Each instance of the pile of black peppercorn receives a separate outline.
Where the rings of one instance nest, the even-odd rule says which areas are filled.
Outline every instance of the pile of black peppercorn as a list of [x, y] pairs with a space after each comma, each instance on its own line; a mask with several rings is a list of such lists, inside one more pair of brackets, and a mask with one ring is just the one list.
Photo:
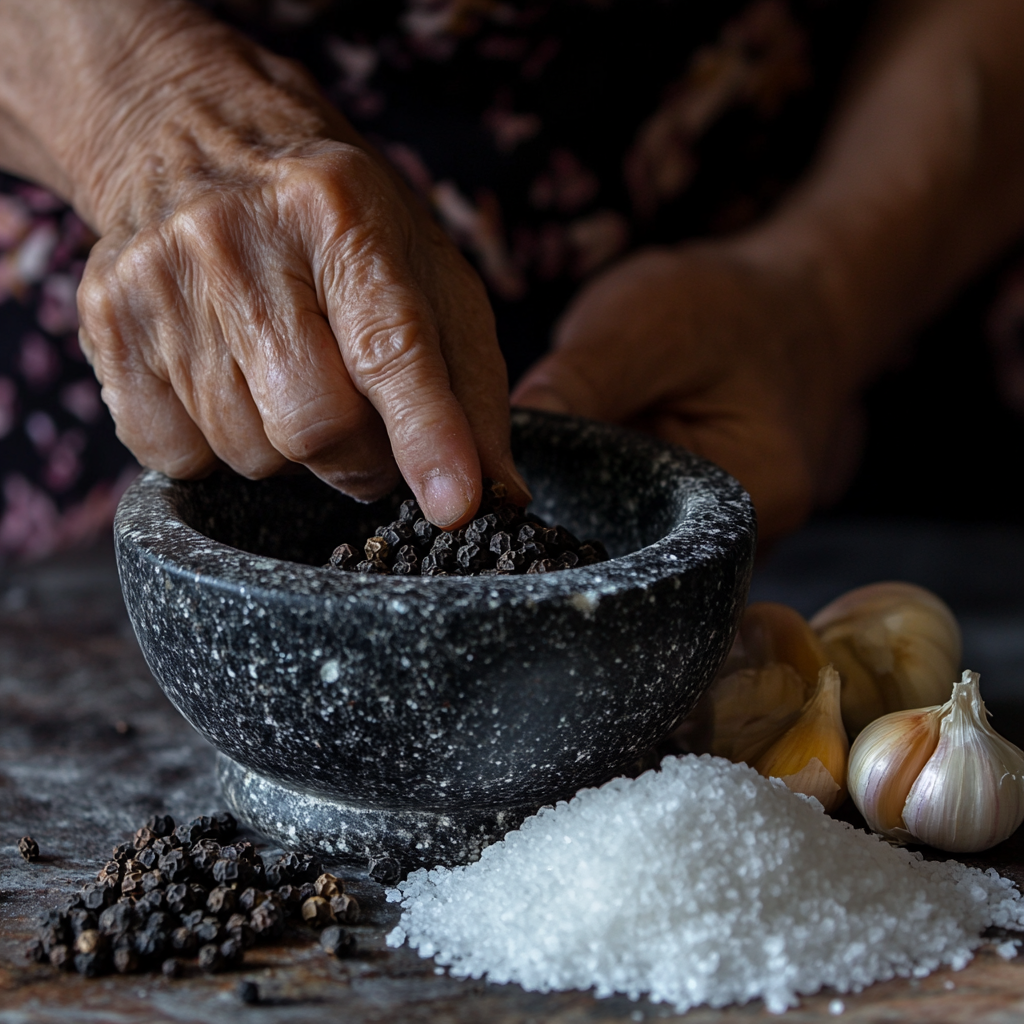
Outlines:
[[281, 936], [287, 920], [296, 919], [320, 930], [320, 945], [335, 956], [354, 954], [355, 938], [339, 925], [357, 923], [360, 909], [338, 878], [325, 872], [313, 856], [288, 853], [267, 865], [248, 841], [230, 842], [238, 829], [234, 818], [227, 813], [196, 818], [178, 827], [168, 815], [153, 816], [129, 841], [114, 848], [110, 861], [98, 872], [97, 879], [60, 906], [44, 912], [27, 952], [30, 959], [90, 977], [159, 969], [168, 977], [180, 976], [188, 959], [195, 958], [201, 971], [212, 973], [241, 965], [246, 947]]
[[608, 554], [599, 540], [580, 541], [562, 526], [550, 527], [539, 517], [508, 501], [504, 484], [485, 480], [483, 498], [476, 518], [463, 527], [445, 532], [428, 522], [415, 499], [403, 501], [397, 520], [380, 528], [362, 545], [362, 555], [354, 545], [345, 542], [335, 549], [326, 567], [375, 574], [439, 576], [470, 576], [544, 573], [607, 561]]

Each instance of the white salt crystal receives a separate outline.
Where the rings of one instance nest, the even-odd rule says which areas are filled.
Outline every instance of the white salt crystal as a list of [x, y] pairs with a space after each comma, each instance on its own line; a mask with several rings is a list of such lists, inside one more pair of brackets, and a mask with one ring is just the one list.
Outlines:
[[986, 926], [1024, 928], [1024, 901], [1008, 879], [954, 862], [929, 862], [825, 815], [817, 801], [795, 795], [777, 780], [766, 780], [749, 768], [705, 755], [665, 759], [661, 767], [634, 780], [619, 778], [538, 813], [468, 866], [416, 871], [387, 896], [404, 907], [399, 926], [387, 937], [389, 945], [409, 944], [457, 976], [518, 983], [531, 992], [593, 988], [599, 997], [617, 992], [671, 1004], [680, 1012], [701, 1004], [717, 1007], [763, 998], [769, 1010], [780, 1013], [826, 985], [843, 994], [895, 976], [923, 977], [944, 963], [958, 970], [968, 964]]
[[828, 1011], [830, 1015], [837, 1016], [843, 1014], [845, 1011], [845, 1003], [839, 999], [832, 999], [828, 1005]]

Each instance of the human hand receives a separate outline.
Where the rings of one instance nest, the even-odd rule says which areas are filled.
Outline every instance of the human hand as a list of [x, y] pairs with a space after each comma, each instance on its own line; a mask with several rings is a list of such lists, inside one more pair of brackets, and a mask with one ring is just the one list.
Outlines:
[[482, 474], [505, 482], [515, 499], [529, 496], [512, 463], [508, 440], [507, 382], [486, 294], [477, 276], [391, 170], [366, 146], [299, 68], [261, 50], [186, 4], [131, 2], [146, 31], [134, 30], [135, 46], [107, 69], [92, 99], [98, 107], [60, 151], [78, 206], [100, 232], [79, 290], [82, 347], [94, 368], [121, 438], [142, 463], [177, 477], [200, 476], [222, 461], [247, 477], [260, 478], [299, 462], [339, 489], [362, 500], [375, 500], [394, 485], [401, 470], [430, 520], [451, 527], [470, 518], [480, 499]]
[[758, 513], [760, 537], [768, 540], [798, 526], [817, 501], [845, 484], [856, 460], [858, 411], [854, 378], [845, 368], [827, 303], [810, 275], [786, 268], [786, 262], [753, 257], [740, 246], [723, 242], [641, 252], [604, 273], [581, 291], [556, 328], [552, 352], [529, 371], [512, 394], [513, 404], [613, 421], [648, 431], [710, 459], [734, 475], [749, 490]]

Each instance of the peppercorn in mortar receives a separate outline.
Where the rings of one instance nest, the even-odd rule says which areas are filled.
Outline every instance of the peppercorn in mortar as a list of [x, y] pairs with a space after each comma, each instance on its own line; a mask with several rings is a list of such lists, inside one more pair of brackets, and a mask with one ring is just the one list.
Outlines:
[[355, 545], [343, 542], [335, 549], [326, 567], [375, 574], [442, 576], [465, 576], [535, 574], [595, 564], [609, 559], [603, 544], [596, 540], [580, 541], [562, 526], [550, 527], [544, 520], [509, 501], [503, 483], [484, 480], [484, 495], [477, 516], [468, 525], [446, 532], [428, 522], [414, 498], [402, 503], [398, 519], [380, 529], [363, 543], [363, 559]]

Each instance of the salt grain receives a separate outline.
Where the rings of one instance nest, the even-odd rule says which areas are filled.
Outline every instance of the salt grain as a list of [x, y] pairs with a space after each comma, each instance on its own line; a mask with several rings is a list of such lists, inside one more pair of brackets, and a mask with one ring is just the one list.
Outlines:
[[468, 866], [416, 871], [387, 895], [405, 909], [387, 944], [398, 947], [405, 941], [458, 976], [518, 983], [531, 992], [593, 988], [599, 997], [619, 993], [671, 1004], [680, 1012], [701, 1004], [717, 1007], [763, 998], [769, 1010], [780, 1013], [826, 985], [843, 994], [897, 976], [921, 978], [945, 963], [957, 971], [967, 965], [986, 927], [1024, 928], [1024, 901], [1008, 879], [951, 861], [929, 862], [825, 815], [818, 804], [743, 766], [706, 756], [667, 758], [660, 768], [632, 780], [621, 778], [539, 812]]

